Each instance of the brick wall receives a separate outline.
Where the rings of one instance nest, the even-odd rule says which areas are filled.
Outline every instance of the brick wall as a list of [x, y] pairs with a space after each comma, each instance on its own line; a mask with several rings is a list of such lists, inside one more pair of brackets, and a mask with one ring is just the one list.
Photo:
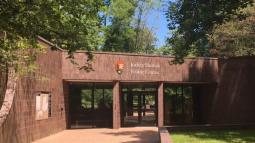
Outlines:
[[208, 123], [215, 124], [242, 124], [255, 123], [255, 108], [254, 104], [255, 98], [255, 57], [241, 57], [237, 58], [232, 58], [224, 61], [220, 61], [220, 76], [218, 84], [216, 88], [215, 94], [210, 94], [211, 91], [210, 88], [205, 88], [203, 92], [204, 96], [202, 101], [204, 105], [204, 114], [206, 119]]
[[[39, 138], [41, 138], [60, 131], [66, 129], [65, 112], [64, 99], [62, 79], [62, 55], [61, 51], [54, 51], [50, 50], [49, 44], [39, 41], [46, 48], [46, 52], [42, 54], [38, 55], [36, 62], [38, 66], [38, 68], [34, 74], [27, 76], [23, 76], [18, 78], [17, 88], [12, 107], [11, 111], [4, 123], [0, 128], [0, 143], [27, 143]], [[43, 120], [35, 120], [35, 95], [39, 92], [48, 92], [52, 94], [51, 101], [52, 116], [47, 119]]]
[[[218, 78], [218, 59], [214, 58], [186, 58], [184, 64], [180, 65], [176, 65], [170, 64], [174, 57], [168, 57], [145, 55], [126, 54], [120, 53], [109, 53], [97, 52], [93, 53], [94, 57], [92, 64], [94, 71], [89, 72], [89, 73], [83, 70], [79, 70], [76, 65], [72, 64], [69, 59], [66, 59], [68, 53], [64, 52], [63, 55], [63, 80], [72, 80], [95, 81], [113, 81], [117, 80], [122, 81], [145, 81], [156, 82], [160, 81], [167, 82], [216, 82]], [[78, 52], [74, 54], [75, 60], [80, 66], [86, 65], [87, 59], [86, 52]], [[124, 68], [122, 74], [118, 74], [116, 70], [116, 63], [120, 60], [124, 62]], [[157, 66], [155, 67], [149, 67], [151, 66]]]
[[[93, 63], [95, 71], [88, 73], [79, 70], [73, 65], [65, 59], [66, 54], [59, 51], [52, 51], [49, 44], [42, 40], [41, 43], [46, 49], [45, 53], [38, 55], [37, 60], [38, 68], [35, 73], [29, 76], [19, 77], [13, 104], [9, 114], [4, 123], [0, 127], [0, 143], [27, 143], [32, 141], [58, 132], [66, 129], [68, 118], [68, 85], [61, 79], [70, 80], [81, 80], [85, 81], [96, 80], [119, 80], [130, 81], [134, 80], [145, 81], [196, 82], [218, 82], [217, 87], [216, 84], [212, 86], [204, 85], [199, 92], [201, 92], [200, 95], [202, 120], [207, 123], [219, 124], [241, 123], [255, 123], [255, 107], [253, 102], [255, 101], [254, 91], [255, 79], [255, 58], [234, 58], [223, 62], [216, 59], [186, 59], [184, 65], [168, 65], [171, 58], [167, 57], [147, 56], [142, 56], [100, 53], [96, 53]], [[39, 92], [50, 92], [52, 96], [52, 117], [44, 120], [35, 120], [35, 95]], [[160, 64], [159, 74], [149, 75], [144, 74], [140, 75], [131, 74], [130, 69], [131, 63], [145, 63]], [[125, 68], [122, 75], [117, 74], [115, 70], [115, 64], [118, 59], [124, 60], [125, 64]], [[81, 65], [86, 63], [86, 56], [82, 53], [77, 53], [76, 58]]]

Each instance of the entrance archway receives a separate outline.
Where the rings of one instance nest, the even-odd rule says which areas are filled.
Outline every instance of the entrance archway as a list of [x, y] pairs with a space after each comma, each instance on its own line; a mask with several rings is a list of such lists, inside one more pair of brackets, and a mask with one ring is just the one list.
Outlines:
[[113, 104], [113, 95], [112, 91], [113, 87], [112, 83], [71, 83], [69, 89], [70, 87], [69, 96], [69, 127], [72, 128], [94, 128], [107, 127], [111, 128], [112, 127], [113, 113], [112, 102]]
[[156, 126], [157, 124], [157, 114], [158, 108], [157, 103], [157, 84], [155, 83], [122, 83], [121, 86], [121, 123], [122, 127], [143, 126]]

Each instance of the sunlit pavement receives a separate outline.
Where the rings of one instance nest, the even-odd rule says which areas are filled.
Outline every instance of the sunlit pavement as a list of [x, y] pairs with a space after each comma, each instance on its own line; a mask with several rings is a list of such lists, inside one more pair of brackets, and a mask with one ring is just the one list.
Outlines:
[[123, 128], [115, 130], [116, 129], [82, 129], [70, 130], [66, 130], [54, 135], [35, 141], [34, 143], [159, 143], [158, 131], [157, 127], [133, 127], [131, 128]]

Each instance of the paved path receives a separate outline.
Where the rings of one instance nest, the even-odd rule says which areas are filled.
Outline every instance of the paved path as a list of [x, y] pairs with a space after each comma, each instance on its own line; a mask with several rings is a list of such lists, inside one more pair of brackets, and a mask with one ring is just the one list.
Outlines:
[[34, 143], [159, 143], [158, 131], [157, 127], [136, 127], [134, 128], [122, 128], [117, 130], [111, 129], [84, 129], [70, 130], [66, 130], [54, 135], [35, 141]]

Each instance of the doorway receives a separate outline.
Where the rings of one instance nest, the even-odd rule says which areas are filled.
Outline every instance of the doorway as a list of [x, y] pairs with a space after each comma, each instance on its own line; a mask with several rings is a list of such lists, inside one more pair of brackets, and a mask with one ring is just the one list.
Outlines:
[[164, 125], [191, 125], [196, 124], [200, 117], [200, 113], [199, 108], [200, 110], [200, 104], [198, 95], [198, 84], [197, 86], [190, 84], [166, 84], [164, 88]]
[[70, 83], [69, 102], [69, 128], [94, 128], [107, 127], [111, 128], [112, 126], [112, 118], [113, 114], [112, 103], [112, 90], [113, 86], [112, 83], [72, 83], [71, 85]]
[[157, 90], [156, 85], [152, 84], [129, 84], [125, 83], [127, 84], [122, 84], [121, 89], [121, 119], [122, 127], [147, 126], [156, 126], [157, 124]]

